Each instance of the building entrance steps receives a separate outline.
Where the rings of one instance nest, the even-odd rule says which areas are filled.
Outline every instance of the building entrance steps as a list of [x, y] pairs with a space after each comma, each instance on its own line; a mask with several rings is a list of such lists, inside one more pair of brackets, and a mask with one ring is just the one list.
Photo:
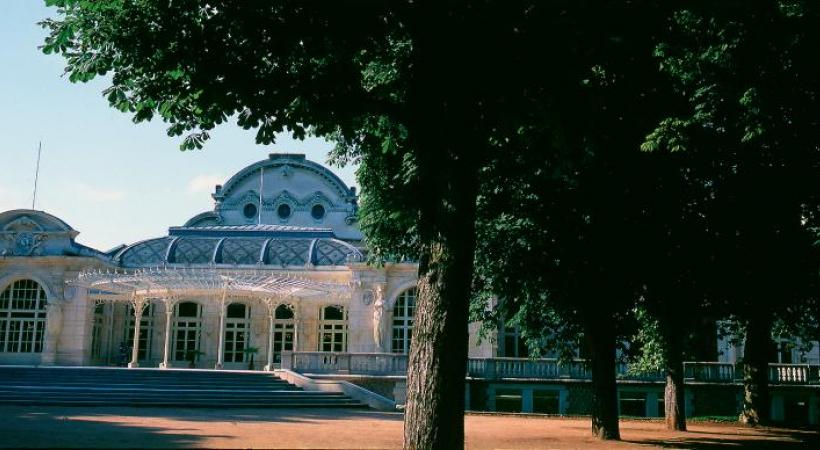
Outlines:
[[233, 408], [322, 407], [366, 407], [363, 403], [337, 392], [306, 391], [283, 380], [273, 373], [242, 371], [171, 369], [145, 369], [70, 367], [28, 367], [0, 366], [0, 404], [22, 405], [89, 406], [128, 406]]

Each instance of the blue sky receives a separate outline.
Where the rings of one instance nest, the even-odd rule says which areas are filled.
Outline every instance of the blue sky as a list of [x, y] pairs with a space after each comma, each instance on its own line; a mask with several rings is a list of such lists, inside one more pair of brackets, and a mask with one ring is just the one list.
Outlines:
[[[130, 116], [109, 108], [100, 92], [107, 86], [105, 78], [85, 84], [72, 84], [63, 75], [63, 57], [43, 54], [37, 49], [46, 33], [35, 22], [54, 14], [41, 0], [5, 0], [0, 11], [0, 92], [0, 211], [31, 207], [37, 145], [42, 140], [43, 148], [36, 208], [57, 215], [81, 233], [77, 241], [104, 250], [119, 244], [166, 234], [168, 226], [180, 225], [194, 214], [214, 208], [211, 193], [215, 184], [224, 182], [233, 173], [273, 152], [305, 153], [309, 159], [325, 164], [330, 144], [320, 139], [296, 141], [283, 134], [272, 146], [255, 145], [253, 131], [245, 131], [231, 123], [216, 129], [203, 151], [181, 152], [178, 148], [181, 138], [167, 138], [163, 122], [134, 125]], [[355, 185], [354, 168], [332, 169], [348, 184]]]

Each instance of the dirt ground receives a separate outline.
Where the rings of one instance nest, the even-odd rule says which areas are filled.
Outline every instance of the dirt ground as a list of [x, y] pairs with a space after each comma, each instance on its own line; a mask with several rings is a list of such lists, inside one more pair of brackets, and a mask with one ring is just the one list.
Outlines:
[[[383, 413], [364, 410], [308, 409], [231, 410], [103, 407], [44, 407], [0, 406], [0, 447], [151, 448], [400, 448], [402, 437], [402, 415], [397, 413]], [[696, 449], [820, 449], [820, 432], [774, 428], [748, 429], [729, 424], [693, 423], [687, 433], [667, 433], [660, 421], [621, 421], [622, 442], [599, 442], [590, 438], [590, 419], [499, 415], [467, 415], [467, 448], [609, 449], [691, 448]]]

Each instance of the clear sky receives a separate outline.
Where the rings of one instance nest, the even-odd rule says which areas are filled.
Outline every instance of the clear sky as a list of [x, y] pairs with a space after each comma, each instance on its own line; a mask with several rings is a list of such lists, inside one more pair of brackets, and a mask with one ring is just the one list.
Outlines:
[[[125, 243], [166, 234], [169, 226], [181, 225], [193, 215], [213, 208], [212, 188], [250, 163], [266, 158], [268, 153], [279, 152], [305, 153], [309, 159], [324, 164], [331, 144], [319, 139], [296, 141], [283, 134], [272, 146], [255, 145], [253, 131], [244, 131], [231, 122], [216, 129], [202, 151], [180, 152], [180, 138], [169, 138], [165, 133], [166, 125], [159, 121], [137, 125], [133, 124], [130, 117], [109, 107], [101, 92], [107, 86], [105, 78], [85, 84], [72, 84], [62, 75], [64, 64], [61, 56], [42, 54], [38, 49], [46, 32], [35, 23], [55, 13], [40, 0], [3, 0], [0, 12], [0, 112], [0, 211], [31, 207], [38, 141], [42, 141], [43, 148], [36, 208], [56, 215], [80, 232], [78, 242], [103, 250]], [[348, 185], [355, 185], [354, 168], [332, 168]]]

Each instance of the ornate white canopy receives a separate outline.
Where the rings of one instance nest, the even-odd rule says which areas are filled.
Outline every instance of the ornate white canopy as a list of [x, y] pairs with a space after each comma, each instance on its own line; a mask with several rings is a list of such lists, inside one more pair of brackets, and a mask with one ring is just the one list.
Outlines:
[[334, 298], [343, 298], [350, 295], [351, 288], [348, 284], [323, 282], [293, 275], [289, 273], [259, 270], [253, 271], [244, 270], [240, 271], [209, 268], [154, 268], [146, 269], [103, 271], [83, 271], [70, 283], [80, 288], [87, 289], [89, 298], [101, 301], [132, 301], [136, 299], [160, 299], [194, 297], [245, 297], [262, 299], [292, 297], [309, 297], [320, 296]]

